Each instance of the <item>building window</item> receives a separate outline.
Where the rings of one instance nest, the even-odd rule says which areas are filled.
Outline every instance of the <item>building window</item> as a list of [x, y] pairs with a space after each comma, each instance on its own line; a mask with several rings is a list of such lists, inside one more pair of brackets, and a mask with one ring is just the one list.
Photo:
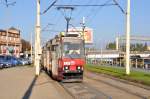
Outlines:
[[7, 37], [6, 36], [2, 36], [0, 37], [4, 40], [5, 39], [6, 41]]
[[14, 34], [11, 34], [11, 37], [14, 37]]
[[2, 32], [2, 36], [6, 36], [6, 33], [4, 32]]
[[17, 38], [17, 34], [16, 33], [14, 37]]

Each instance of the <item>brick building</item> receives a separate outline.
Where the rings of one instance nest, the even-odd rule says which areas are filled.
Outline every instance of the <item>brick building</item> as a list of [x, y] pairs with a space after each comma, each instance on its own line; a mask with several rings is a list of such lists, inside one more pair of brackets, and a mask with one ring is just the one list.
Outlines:
[[17, 29], [13, 27], [9, 28], [8, 30], [4, 30], [0, 29], [0, 54], [9, 54], [14, 55], [18, 57], [21, 51], [22, 46], [21, 41], [20, 34], [20, 30]]

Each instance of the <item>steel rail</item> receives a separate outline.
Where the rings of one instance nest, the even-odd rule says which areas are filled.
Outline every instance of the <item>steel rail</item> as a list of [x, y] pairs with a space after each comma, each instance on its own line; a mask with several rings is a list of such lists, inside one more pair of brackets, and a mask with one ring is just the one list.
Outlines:
[[[114, 85], [110, 83], [99, 79], [95, 79], [87, 76], [88, 75], [83, 75], [89, 79], [91, 79], [105, 84], [118, 89], [123, 91], [129, 94], [139, 97], [143, 99], [148, 99], [146, 97], [137, 93], [135, 93], [127, 89], [120, 87], [116, 85]], [[115, 80], [117, 79], [113, 79], [112, 77], [110, 77], [103, 75], [103, 76], [111, 79]], [[122, 82], [119, 80], [118, 80], [118, 81]], [[124, 83], [123, 80], [122, 83]]]

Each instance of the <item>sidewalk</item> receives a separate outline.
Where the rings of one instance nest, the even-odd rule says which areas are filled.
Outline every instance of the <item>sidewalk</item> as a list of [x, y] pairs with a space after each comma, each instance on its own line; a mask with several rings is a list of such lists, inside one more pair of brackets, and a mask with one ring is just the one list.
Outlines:
[[35, 76], [35, 72], [33, 67], [14, 67], [16, 68], [11, 68], [0, 70], [0, 99], [71, 99], [72, 97], [71, 98], [65, 90], [60, 86], [58, 82], [54, 81], [43, 72], [42, 72], [38, 78], [36, 77]]

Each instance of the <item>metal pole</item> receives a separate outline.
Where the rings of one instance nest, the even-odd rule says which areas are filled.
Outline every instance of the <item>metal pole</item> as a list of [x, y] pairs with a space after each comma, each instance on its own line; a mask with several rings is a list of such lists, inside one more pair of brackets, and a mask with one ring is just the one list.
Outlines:
[[6, 38], [7, 36], [6, 41], [7, 39], [6, 46], [7, 46], [6, 51], [7, 56], [9, 54], [8, 49], [8, 36], [9, 30], [7, 28], [6, 33], [7, 31]]
[[31, 39], [30, 37], [31, 41], [30, 40], [31, 44], [31, 53], [30, 51], [31, 57], [31, 63], [32, 61], [32, 56], [33, 58], [32, 54], [33, 50], [32, 49], [32, 31], [31, 34]]
[[137, 67], [137, 59], [135, 59], [136, 63], [135, 64], [136, 69]]
[[35, 38], [34, 45], [34, 65], [36, 68], [37, 64], [37, 59], [36, 61], [37, 55], [37, 49], [36, 51], [37, 47], [37, 38], [36, 34], [37, 36], [36, 31], [36, 27], [35, 30], [35, 36], [34, 40]]
[[129, 75], [130, 73], [130, 0], [127, 0], [127, 17], [126, 30], [126, 74]]
[[35, 60], [36, 64], [35, 62], [36, 66], [36, 75], [39, 76], [40, 68], [40, 58], [41, 52], [40, 39], [40, 30], [41, 32], [40, 27], [40, 0], [37, 0], [37, 17], [36, 30], [36, 43], [35, 41], [36, 45], [35, 43], [36, 48], [35, 51], [36, 51], [35, 55], [36, 53], [35, 58]]
[[86, 55], [85, 42], [85, 17], [83, 17], [82, 24], [82, 29], [83, 35], [82, 33], [83, 38], [83, 42], [84, 50], [84, 54], [85, 64], [86, 62]]
[[119, 37], [116, 37], [116, 49], [118, 52], [119, 48]]
[[101, 65], [103, 65], [103, 57], [102, 44], [102, 39], [100, 42], [100, 48], [101, 60]]
[[68, 33], [69, 23], [70, 19], [68, 18], [66, 18], [67, 24], [66, 31], [66, 35]]

